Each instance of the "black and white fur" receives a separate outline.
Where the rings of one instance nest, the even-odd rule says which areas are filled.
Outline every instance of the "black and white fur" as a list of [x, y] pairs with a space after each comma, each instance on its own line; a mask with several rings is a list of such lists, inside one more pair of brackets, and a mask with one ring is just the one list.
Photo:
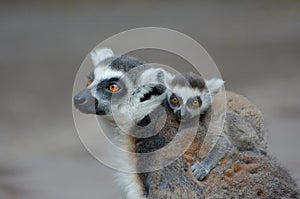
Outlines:
[[[128, 133], [124, 133], [123, 130], [128, 131], [140, 121], [160, 104], [166, 96], [166, 89], [163, 83], [166, 77], [162, 69], [149, 67], [141, 60], [133, 57], [124, 55], [116, 57], [111, 49], [102, 48], [91, 51], [91, 58], [95, 68], [93, 72], [89, 75], [89, 84], [73, 98], [75, 107], [83, 113], [92, 114], [96, 114], [100, 116], [99, 120], [103, 126], [107, 127], [109, 136], [117, 146], [123, 148], [128, 151], [133, 151], [133, 142], [132, 138]], [[116, 181], [122, 190], [124, 198], [133, 199], [144, 199], [143, 186], [137, 174], [134, 173], [116, 172]], [[113, 154], [123, 169], [129, 171], [136, 171], [136, 165], [134, 157], [129, 155], [125, 157], [119, 157], [118, 154]], [[113, 83], [116, 84], [121, 88], [115, 93], [110, 92], [108, 86]]]
[[[184, 120], [188, 121], [197, 116], [204, 113], [211, 105], [213, 96], [220, 92], [221, 92], [223, 84], [224, 84], [223, 80], [216, 78], [209, 80], [204, 80], [201, 76], [191, 72], [187, 72], [185, 73], [179, 74], [173, 77], [169, 83], [167, 81], [168, 95], [168, 103], [170, 107], [173, 111], [176, 116], [182, 121]], [[178, 106], [171, 103], [171, 97], [176, 97], [179, 101]], [[197, 101], [199, 102], [199, 106], [192, 106], [192, 102]]]
[[[200, 126], [205, 126], [204, 130], [207, 129], [212, 115], [212, 111], [211, 107], [215, 96], [221, 92], [224, 83], [223, 80], [219, 79], [204, 80], [201, 76], [193, 73], [182, 73], [184, 74], [175, 76], [168, 85], [168, 104], [179, 121], [186, 123], [196, 119], [196, 120], [200, 121]], [[217, 131], [207, 132], [205, 142], [212, 147], [201, 162], [197, 161], [191, 166], [192, 173], [197, 179], [202, 180], [216, 165], [232, 147], [236, 148], [241, 151], [246, 150], [252, 150], [260, 153], [264, 153], [264, 140], [260, 139], [258, 135], [261, 132], [257, 132], [251, 123], [247, 121], [244, 117], [231, 110], [228, 110], [224, 113], [216, 116], [214, 120], [221, 120], [225, 119], [225, 126], [220, 135]], [[191, 107], [190, 102], [195, 99], [200, 99], [199, 107], [188, 108]], [[171, 103], [170, 99], [174, 96], [179, 97], [179, 105], [175, 106]], [[218, 101], [216, 106], [220, 106], [222, 102]], [[197, 133], [203, 133], [201, 129]], [[184, 113], [185, 117], [183, 117], [182, 112]]]

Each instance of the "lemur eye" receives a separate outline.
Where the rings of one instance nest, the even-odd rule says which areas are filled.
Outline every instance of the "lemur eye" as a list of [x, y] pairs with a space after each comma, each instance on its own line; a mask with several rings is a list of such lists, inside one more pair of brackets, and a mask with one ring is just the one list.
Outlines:
[[91, 85], [93, 81], [90, 79], [88, 79], [87, 84], [87, 86]]
[[119, 87], [116, 83], [113, 83], [108, 86], [109, 91], [113, 92], [117, 92], [120, 88]]
[[171, 97], [170, 101], [171, 101], [172, 104], [176, 105], [180, 102], [179, 101], [177, 97]]
[[196, 100], [192, 102], [192, 105], [195, 106], [200, 106], [200, 104], [198, 100]]
[[200, 97], [197, 97], [197, 99], [196, 97], [192, 103], [192, 106], [197, 106], [197, 107], [201, 106], [202, 102]]

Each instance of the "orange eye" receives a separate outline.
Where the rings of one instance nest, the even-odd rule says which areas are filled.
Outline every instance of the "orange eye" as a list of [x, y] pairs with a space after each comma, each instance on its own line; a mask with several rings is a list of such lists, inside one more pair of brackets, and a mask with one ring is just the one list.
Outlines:
[[172, 104], [177, 105], [179, 102], [178, 98], [176, 97], [172, 97], [170, 100]]
[[108, 88], [111, 92], [116, 92], [120, 89], [118, 85], [114, 83], [112, 84], [110, 84]]
[[88, 79], [87, 84], [87, 86], [91, 85], [93, 81], [90, 79]]
[[199, 101], [196, 100], [192, 102], [192, 105], [195, 106], [199, 106], [200, 105]]

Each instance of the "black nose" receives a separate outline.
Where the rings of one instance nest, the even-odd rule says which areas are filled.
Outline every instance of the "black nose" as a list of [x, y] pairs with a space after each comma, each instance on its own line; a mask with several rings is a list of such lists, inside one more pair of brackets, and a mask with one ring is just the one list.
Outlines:
[[76, 95], [76, 97], [75, 95], [73, 99], [75, 104], [80, 105], [81, 105], [87, 101], [87, 100], [84, 96], [80, 96]]

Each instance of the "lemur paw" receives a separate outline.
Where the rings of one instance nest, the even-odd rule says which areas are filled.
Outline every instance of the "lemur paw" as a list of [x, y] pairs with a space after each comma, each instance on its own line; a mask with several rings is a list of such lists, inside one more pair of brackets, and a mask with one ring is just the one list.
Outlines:
[[191, 167], [192, 172], [194, 176], [196, 179], [201, 181], [202, 180], [206, 177], [209, 172], [209, 170], [205, 168], [205, 166], [200, 162], [196, 161]]

